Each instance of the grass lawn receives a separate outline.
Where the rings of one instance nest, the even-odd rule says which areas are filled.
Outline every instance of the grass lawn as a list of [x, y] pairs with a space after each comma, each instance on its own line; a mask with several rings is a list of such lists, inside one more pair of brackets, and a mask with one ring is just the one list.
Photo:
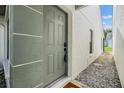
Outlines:
[[109, 53], [112, 52], [112, 47], [104, 47], [104, 51], [105, 53]]

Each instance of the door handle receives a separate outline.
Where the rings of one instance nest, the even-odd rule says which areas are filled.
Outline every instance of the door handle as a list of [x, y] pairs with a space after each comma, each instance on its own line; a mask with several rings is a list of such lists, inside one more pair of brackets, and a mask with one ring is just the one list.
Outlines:
[[64, 47], [67, 47], [67, 43], [65, 41], [64, 43]]
[[68, 60], [67, 49], [67, 43], [64, 43], [64, 61], [66, 64]]
[[64, 52], [67, 52], [67, 48], [64, 48]]

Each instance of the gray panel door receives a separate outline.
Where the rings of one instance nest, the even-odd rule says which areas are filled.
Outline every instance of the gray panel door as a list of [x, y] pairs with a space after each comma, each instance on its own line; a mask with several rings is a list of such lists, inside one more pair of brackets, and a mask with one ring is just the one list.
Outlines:
[[54, 6], [44, 6], [44, 22], [45, 38], [45, 58], [47, 65], [47, 69], [46, 67], [47, 73], [46, 75], [47, 77], [46, 83], [48, 83], [56, 79], [65, 74], [65, 70], [64, 53], [64, 44], [66, 41], [65, 30], [66, 30], [65, 26], [66, 14], [62, 11], [56, 7]]
[[12, 66], [11, 71], [11, 87], [43, 87], [55, 80], [64, 74], [65, 74], [64, 50], [64, 42], [66, 42], [65, 30], [65, 26], [66, 14], [56, 7], [54, 6], [11, 6], [10, 9], [10, 25], [11, 39], [10, 44], [11, 48], [10, 53], [11, 51], [11, 62]]

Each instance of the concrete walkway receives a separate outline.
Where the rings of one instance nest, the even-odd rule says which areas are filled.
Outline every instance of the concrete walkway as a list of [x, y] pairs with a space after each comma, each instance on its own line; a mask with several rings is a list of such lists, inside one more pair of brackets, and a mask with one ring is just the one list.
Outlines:
[[112, 55], [107, 53], [105, 53], [103, 54], [90, 65], [89, 64], [88, 68], [81, 72], [77, 78], [74, 80], [78, 80], [77, 81], [86, 85], [92, 88], [121, 88], [121, 86], [117, 71]]

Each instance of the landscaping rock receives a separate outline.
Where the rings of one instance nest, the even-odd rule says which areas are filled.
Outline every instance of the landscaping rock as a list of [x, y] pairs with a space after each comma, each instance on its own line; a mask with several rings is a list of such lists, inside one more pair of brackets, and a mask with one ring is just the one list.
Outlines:
[[76, 79], [78, 81], [92, 88], [121, 88], [121, 85], [118, 74], [115, 64], [115, 63], [111, 54], [104, 53], [83, 71], [82, 71]]
[[0, 70], [0, 88], [5, 88], [6, 86], [4, 75], [4, 70]]

